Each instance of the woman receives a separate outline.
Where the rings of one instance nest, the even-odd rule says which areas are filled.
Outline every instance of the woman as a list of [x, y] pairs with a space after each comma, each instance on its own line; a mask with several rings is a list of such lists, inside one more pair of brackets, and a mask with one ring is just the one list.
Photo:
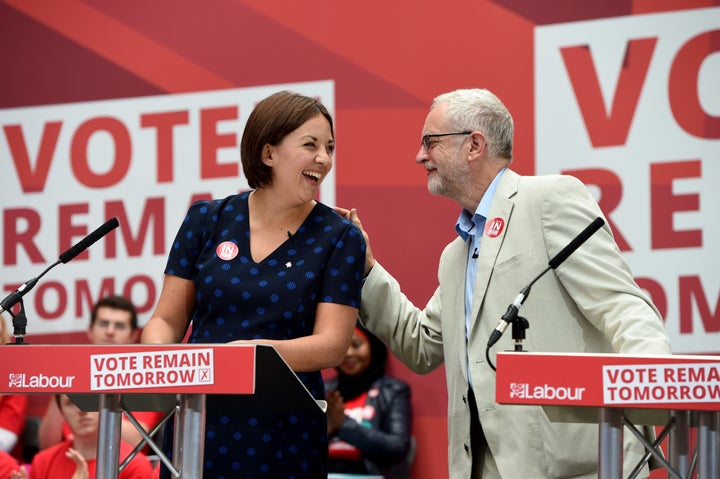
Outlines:
[[328, 381], [328, 432], [331, 437], [329, 452], [331, 472], [358, 474], [380, 474], [386, 479], [409, 479], [409, 458], [412, 446], [411, 423], [410, 386], [403, 381], [384, 374], [388, 350], [383, 343], [359, 324], [355, 330], [344, 361], [337, 369], [337, 377]]
[[[261, 101], [250, 114], [241, 141], [241, 160], [251, 191], [214, 201], [203, 201], [192, 205], [177, 235], [168, 260], [163, 288], [155, 312], [143, 330], [142, 343], [169, 343], [182, 341], [188, 326], [192, 322], [191, 343], [253, 343], [273, 345], [316, 399], [325, 399], [321, 370], [342, 362], [357, 317], [364, 263], [365, 241], [357, 228], [325, 205], [315, 201], [320, 185], [331, 169], [335, 144], [332, 119], [326, 108], [314, 99], [290, 92], [279, 92]], [[267, 477], [316, 479], [327, 475], [327, 433], [324, 415], [258, 415], [234, 406], [233, 395], [207, 397], [204, 477], [223, 478]]]

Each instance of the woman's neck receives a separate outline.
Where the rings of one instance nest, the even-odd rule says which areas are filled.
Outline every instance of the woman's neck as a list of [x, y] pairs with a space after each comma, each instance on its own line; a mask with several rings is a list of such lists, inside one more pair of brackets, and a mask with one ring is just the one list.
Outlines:
[[252, 192], [249, 197], [249, 203], [248, 207], [253, 224], [264, 229], [275, 230], [281, 230], [295, 232], [303, 222], [315, 205], [315, 201], [306, 202], [299, 204], [286, 203], [279, 199], [276, 192], [262, 189], [259, 189]]

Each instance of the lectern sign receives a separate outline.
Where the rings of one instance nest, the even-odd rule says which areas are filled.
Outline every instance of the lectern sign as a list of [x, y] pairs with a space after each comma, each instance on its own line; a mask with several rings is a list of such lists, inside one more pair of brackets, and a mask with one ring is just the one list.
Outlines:
[[92, 390], [101, 390], [136, 389], [167, 386], [207, 385], [213, 383], [214, 362], [212, 349], [201, 349], [197, 350], [165, 350], [167, 351], [94, 355], [90, 356], [91, 372], [91, 381], [90, 386]]
[[651, 365], [629, 365], [603, 366], [603, 380], [604, 400], [607, 405], [644, 402], [661, 404], [676, 403], [720, 402], [720, 363], [681, 363], [679, 364]]
[[720, 357], [693, 355], [646, 356], [611, 354], [579, 354], [512, 352], [499, 352], [497, 356], [496, 401], [502, 404], [529, 404], [555, 406], [615, 407], [720, 411]]
[[252, 345], [206, 344], [132, 345], [26, 345], [0, 345], [0, 393], [17, 394], [110, 394], [115, 393], [132, 394], [181, 393], [192, 394], [255, 394], [256, 382], [256, 347]]

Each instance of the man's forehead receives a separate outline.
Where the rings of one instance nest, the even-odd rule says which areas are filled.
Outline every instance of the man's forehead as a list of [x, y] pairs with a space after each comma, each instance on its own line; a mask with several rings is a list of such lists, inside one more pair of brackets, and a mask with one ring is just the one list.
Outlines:
[[425, 121], [425, 125], [423, 131], [430, 130], [434, 131], [443, 126], [445, 119], [446, 108], [447, 108], [445, 103], [440, 103], [431, 109], [427, 116]]
[[120, 321], [129, 323], [131, 319], [131, 315], [130, 312], [120, 309], [102, 306], [98, 308], [96, 316], [96, 320]]

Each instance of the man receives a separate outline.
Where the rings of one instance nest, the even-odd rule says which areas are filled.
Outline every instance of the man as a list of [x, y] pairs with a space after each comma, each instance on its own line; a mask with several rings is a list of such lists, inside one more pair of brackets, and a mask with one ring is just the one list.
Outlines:
[[[29, 476], [35, 479], [59, 479], [96, 478], [97, 455], [99, 424], [99, 412], [83, 412], [65, 395], [56, 395], [54, 402], [61, 415], [68, 425], [73, 437], [40, 452], [35, 455], [32, 462]], [[133, 457], [118, 475], [118, 479], [149, 479], [152, 474], [152, 465], [144, 454], [140, 453]], [[126, 458], [133, 448], [121, 440], [119, 453], [121, 458]], [[10, 479], [27, 479], [28, 475], [25, 469], [20, 468]]]
[[[138, 319], [136, 310], [132, 302], [123, 296], [115, 295], [110, 295], [99, 300], [93, 307], [87, 333], [90, 342], [94, 344], [130, 344], [137, 343], [139, 339]], [[63, 425], [63, 419], [54, 401], [50, 401], [45, 414], [40, 424], [38, 434], [39, 446], [41, 450], [58, 443], [64, 439], [68, 431]], [[123, 416], [121, 437], [126, 442], [134, 446], [142, 440], [142, 435], [127, 418]], [[162, 412], [133, 412], [133, 415], [147, 432], [162, 418]]]
[[[548, 261], [603, 212], [578, 179], [559, 175], [522, 177], [508, 168], [512, 162], [513, 119], [501, 101], [485, 89], [451, 91], [436, 98], [426, 119], [416, 162], [426, 170], [429, 192], [453, 199], [463, 208], [456, 227], [459, 236], [444, 249], [439, 266], [439, 286], [424, 309], [417, 308], [402, 294], [398, 283], [373, 257], [368, 238], [365, 275], [360, 316], [366, 326], [389, 345], [394, 354], [416, 373], [428, 373], [444, 363], [448, 390], [449, 466], [451, 478], [481, 478], [597, 477], [598, 428], [590, 424], [551, 423], [540, 407], [500, 405], [495, 402], [495, 373], [485, 356], [488, 339], [517, 293], [548, 266]], [[635, 283], [607, 225], [595, 233], [559, 267], [537, 280], [521, 311], [531, 324], [523, 347], [534, 352], [560, 352], [670, 354], [670, 344], [659, 313]], [[625, 477], [644, 453], [642, 445], [626, 433], [624, 455]], [[495, 351], [514, 349], [509, 332], [489, 352], [494, 365]], [[356, 210], [337, 210], [361, 226]]]

